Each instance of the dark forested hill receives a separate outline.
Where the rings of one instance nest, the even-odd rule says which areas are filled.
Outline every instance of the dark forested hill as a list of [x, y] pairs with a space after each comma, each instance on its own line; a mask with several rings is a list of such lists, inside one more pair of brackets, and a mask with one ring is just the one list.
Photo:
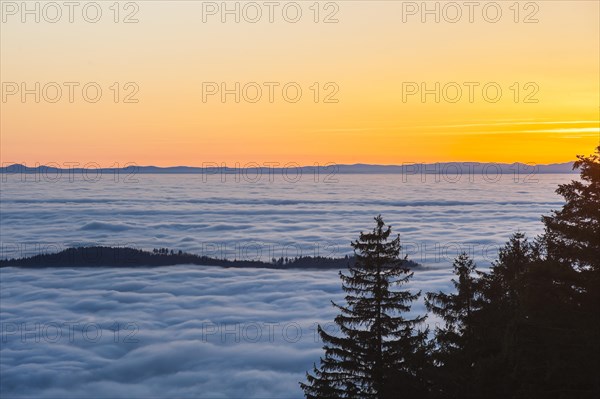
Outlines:
[[[0, 267], [7, 267], [12, 266], [37, 268], [46, 267], [140, 267], [167, 266], [183, 264], [242, 268], [246, 267], [284, 269], [288, 268], [311, 269], [342, 269], [354, 264], [354, 257], [341, 258], [307, 257], [280, 259], [273, 262], [268, 262], [252, 260], [235, 260], [219, 259], [187, 253], [170, 251], [166, 249], [156, 250], [152, 252], [131, 248], [122, 248], [95, 246], [93, 247], [84, 247], [70, 248], [57, 253], [37, 255], [25, 258], [0, 260]], [[406, 261], [406, 267], [413, 268], [419, 265], [411, 261]]]

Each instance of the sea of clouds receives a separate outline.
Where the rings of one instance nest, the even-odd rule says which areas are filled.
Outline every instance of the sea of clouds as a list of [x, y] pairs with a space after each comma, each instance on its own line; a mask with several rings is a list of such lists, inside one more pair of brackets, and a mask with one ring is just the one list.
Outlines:
[[[0, 269], [0, 397], [70, 398], [93, 397], [154, 398], [179, 397], [228, 398], [301, 398], [298, 383], [323, 352], [315, 333], [316, 322], [331, 328], [335, 312], [329, 301], [340, 301], [343, 297], [336, 271], [229, 269], [181, 265], [172, 267], [141, 269], [68, 268], [32, 270], [13, 268]], [[139, 175], [135, 181], [103, 177], [97, 180], [67, 179], [33, 181], [17, 176], [3, 176], [0, 206], [2, 229], [0, 258], [8, 258], [57, 251], [70, 246], [100, 244], [148, 249], [164, 247], [217, 257], [266, 260], [304, 255], [340, 256], [351, 253], [350, 241], [373, 226], [373, 217], [380, 213], [401, 237], [405, 255], [425, 266], [416, 270], [410, 289], [424, 291], [449, 290], [452, 259], [463, 250], [471, 254], [483, 269], [496, 257], [497, 249], [515, 231], [525, 232], [531, 237], [543, 231], [540, 216], [562, 206], [562, 199], [553, 192], [558, 185], [574, 178], [570, 175], [542, 175], [526, 180], [507, 176], [494, 180], [473, 176], [454, 182], [429, 176], [357, 175], [340, 175], [335, 182], [314, 181], [312, 177], [293, 183], [286, 181], [220, 181], [217, 176], [185, 175]], [[425, 314], [421, 300], [413, 306], [413, 314]], [[430, 326], [439, 321], [429, 318]]]
[[434, 175], [414, 176], [379, 175], [338, 175], [333, 182], [315, 181], [311, 175], [294, 183], [275, 177], [272, 182], [264, 178], [255, 182], [230, 177], [223, 183], [218, 176], [188, 175], [139, 175], [132, 181], [102, 175], [98, 180], [70, 179], [32, 181], [32, 176], [3, 175], [0, 209], [2, 220], [1, 258], [18, 257], [43, 252], [54, 252], [70, 246], [93, 245], [129, 246], [146, 249], [166, 247], [219, 258], [270, 260], [274, 258], [306, 255], [341, 256], [351, 253], [350, 243], [359, 233], [373, 228], [373, 218], [379, 214], [401, 235], [405, 253], [419, 263], [447, 267], [458, 253], [466, 251], [483, 264], [488, 264], [495, 256], [498, 248], [517, 230], [533, 236], [543, 231], [540, 216], [561, 207], [563, 199], [554, 193], [557, 185], [571, 180], [573, 175], [497, 176], [494, 180], [480, 176], [464, 176], [455, 182]]
[[[0, 270], [1, 302], [0, 397], [71, 398], [91, 397], [152, 398], [183, 397], [206, 398], [299, 398], [303, 396], [298, 384], [322, 354], [322, 346], [315, 329], [318, 322], [332, 333], [336, 332], [332, 322], [336, 312], [329, 301], [344, 302], [337, 271], [321, 271], [246, 269], [229, 269], [181, 265], [147, 269], [70, 268], [66, 269], [39, 269], [5, 268]], [[449, 288], [449, 274], [439, 269], [417, 270], [409, 287], [413, 291]], [[413, 305], [412, 314], [425, 314], [423, 302]]]

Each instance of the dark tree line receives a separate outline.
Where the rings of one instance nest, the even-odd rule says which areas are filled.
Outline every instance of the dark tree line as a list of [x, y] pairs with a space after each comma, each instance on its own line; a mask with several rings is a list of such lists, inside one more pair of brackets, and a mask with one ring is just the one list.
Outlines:
[[579, 156], [574, 166], [580, 170], [581, 180], [558, 186], [557, 193], [566, 199], [563, 208], [542, 219], [546, 232], [532, 241], [520, 233], [514, 234], [499, 252], [489, 271], [479, 271], [470, 257], [462, 253], [454, 262], [454, 292], [425, 293], [426, 308], [445, 322], [433, 331], [421, 328], [425, 316], [408, 319], [404, 317], [420, 294], [401, 288], [413, 276], [401, 257], [399, 236], [389, 241], [391, 231], [378, 216], [374, 232], [363, 234], [353, 245], [357, 259], [347, 275], [340, 273], [343, 288], [347, 294], [346, 305], [333, 304], [341, 311], [335, 320], [339, 330], [335, 335], [318, 328], [324, 344], [325, 355], [300, 384], [307, 398], [503, 398], [600, 398], [600, 148], [590, 157]]
[[[239, 268], [247, 267], [258, 268], [283, 269], [288, 268], [311, 269], [339, 269], [355, 263], [354, 257], [335, 258], [316, 256], [303, 256], [294, 258], [287, 261], [267, 262], [259, 260], [248, 260], [216, 258], [187, 253], [180, 250], [176, 251], [165, 248], [155, 249], [151, 252], [127, 247], [87, 246], [81, 247], [68, 248], [59, 252], [39, 254], [29, 257], [6, 259], [0, 259], [0, 268], [13, 266], [34, 268], [55, 267], [135, 267], [166, 266], [187, 264]], [[411, 267], [418, 264], [410, 263]]]

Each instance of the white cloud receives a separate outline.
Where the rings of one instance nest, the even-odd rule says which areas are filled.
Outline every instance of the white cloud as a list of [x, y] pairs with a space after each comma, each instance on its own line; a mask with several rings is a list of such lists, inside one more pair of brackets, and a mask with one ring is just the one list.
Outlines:
[[[149, 269], [28, 269], [8, 268], [0, 270], [2, 345], [0, 352], [0, 397], [72, 398], [89, 397], [157, 398], [178, 397], [211, 398], [297, 398], [302, 396], [298, 383], [322, 353], [321, 344], [315, 337], [315, 322], [330, 326], [336, 312], [329, 300], [341, 301], [343, 296], [336, 271], [269, 270], [263, 269], [225, 269], [213, 267], [175, 266]], [[432, 290], [449, 287], [449, 273], [446, 269], [418, 270], [410, 289]], [[413, 307], [416, 312], [425, 313], [420, 302]], [[115, 323], [120, 323], [119, 334], [115, 334]]]

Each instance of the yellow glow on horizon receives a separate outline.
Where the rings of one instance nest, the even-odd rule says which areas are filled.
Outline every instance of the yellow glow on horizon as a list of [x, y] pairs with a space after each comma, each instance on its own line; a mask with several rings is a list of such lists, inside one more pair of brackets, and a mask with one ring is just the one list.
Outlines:
[[[399, 164], [405, 162], [467, 161], [553, 163], [573, 160], [576, 154], [589, 154], [600, 141], [600, 46], [599, 3], [586, 1], [538, 2], [537, 23], [515, 23], [508, 3], [502, 3], [504, 17], [496, 24], [477, 18], [473, 23], [421, 23], [418, 14], [402, 22], [403, 2], [338, 2], [337, 23], [314, 23], [310, 4], [302, 2], [305, 17], [299, 22], [221, 23], [218, 16], [202, 23], [202, 2], [139, 2], [138, 24], [114, 23], [106, 2], [105, 17], [97, 25], [78, 20], [73, 23], [20, 23], [18, 14], [1, 23], [0, 66], [4, 97], [7, 82], [45, 85], [49, 82], [97, 82], [104, 92], [97, 104], [84, 101], [77, 90], [74, 102], [62, 101], [36, 103], [29, 94], [24, 104], [16, 93], [1, 102], [1, 163], [96, 162], [103, 166], [133, 162], [139, 165], [200, 165], [205, 162], [245, 163], [249, 162], [346, 163]], [[204, 82], [226, 83], [228, 88], [256, 81], [264, 90], [259, 102], [233, 101], [231, 94], [221, 103], [218, 94], [203, 101], [202, 91]], [[302, 89], [302, 98], [294, 104], [283, 99], [280, 88], [293, 81]], [[127, 81], [137, 84], [139, 103], [123, 103]], [[278, 82], [275, 100], [269, 103], [264, 82]], [[431, 93], [421, 98], [421, 87], [432, 89], [439, 82], [440, 102]], [[503, 96], [494, 102], [481, 90], [491, 84], [488, 96], [499, 86]], [[119, 103], [114, 102], [113, 82], [119, 82]], [[451, 102], [456, 86], [462, 89], [460, 101]], [[403, 96], [414, 83], [420, 92]], [[473, 101], [469, 100], [469, 87], [475, 87]], [[521, 9], [520, 21], [532, 10]], [[339, 102], [324, 103], [328, 95]], [[313, 102], [318, 81], [318, 103]], [[321, 10], [321, 20], [331, 10]]]

